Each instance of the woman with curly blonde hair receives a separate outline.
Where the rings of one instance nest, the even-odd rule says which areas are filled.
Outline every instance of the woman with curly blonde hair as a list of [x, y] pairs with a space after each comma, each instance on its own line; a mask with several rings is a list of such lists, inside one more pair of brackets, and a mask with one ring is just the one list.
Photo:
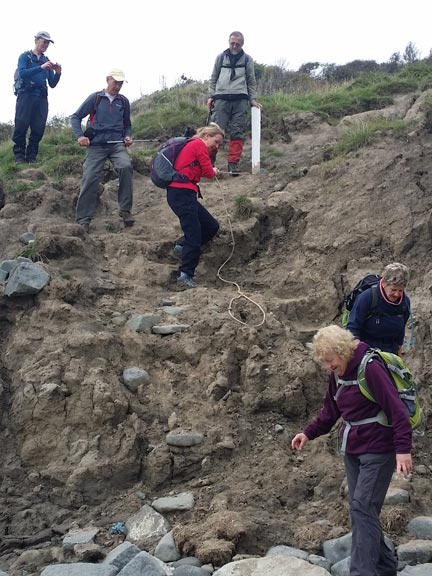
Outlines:
[[[368, 386], [376, 402], [369, 401], [359, 388], [357, 378], [358, 369], [369, 345], [356, 339], [351, 332], [333, 324], [317, 331], [312, 342], [312, 349], [317, 360], [330, 372], [329, 383], [321, 411], [303, 431], [294, 436], [291, 444], [293, 449], [302, 450], [307, 442], [329, 432], [341, 417], [343, 423], [340, 432], [349, 492], [350, 513], [352, 525], [351, 576], [396, 576], [397, 560], [385, 541], [379, 518], [381, 510], [394, 470], [407, 478], [412, 469], [411, 449], [412, 431], [408, 414], [384, 365], [375, 357], [364, 366]], [[392, 425], [384, 427], [378, 420], [377, 415], [382, 409]]]

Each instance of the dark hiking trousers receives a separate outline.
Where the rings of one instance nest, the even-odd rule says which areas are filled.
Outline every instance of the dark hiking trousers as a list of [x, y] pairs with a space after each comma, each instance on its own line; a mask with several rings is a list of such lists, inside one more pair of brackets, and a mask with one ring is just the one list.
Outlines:
[[352, 526], [352, 542], [350, 576], [395, 576], [397, 569], [397, 560], [394, 554], [385, 541], [379, 518], [381, 510], [395, 467], [395, 453], [386, 453], [384, 454], [345, 454], [344, 459], [349, 491], [350, 511]]
[[197, 193], [190, 189], [184, 188], [167, 187], [167, 201], [169, 206], [179, 219], [184, 236], [182, 255], [182, 262], [180, 270], [189, 276], [193, 277], [200, 258], [201, 246], [213, 238], [216, 234], [219, 228], [219, 224], [215, 218], [206, 210], [198, 200]]
[[[15, 160], [22, 161], [32, 161], [36, 160], [39, 148], [39, 143], [43, 136], [45, 129], [48, 113], [48, 101], [46, 96], [41, 95], [28, 92], [18, 93], [15, 113], [14, 132], [12, 138], [14, 145], [13, 149]], [[28, 144], [26, 142], [26, 134], [30, 127], [30, 134]]]

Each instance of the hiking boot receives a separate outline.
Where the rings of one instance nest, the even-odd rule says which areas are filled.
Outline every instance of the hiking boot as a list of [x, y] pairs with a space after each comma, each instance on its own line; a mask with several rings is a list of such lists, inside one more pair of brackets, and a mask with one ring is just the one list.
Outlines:
[[179, 244], [176, 244], [172, 250], [171, 249], [170, 256], [173, 258], [177, 260], [182, 260], [183, 246]]
[[178, 291], [179, 290], [183, 290], [195, 288], [198, 286], [193, 279], [193, 278], [182, 272], [178, 278], [176, 283]]
[[32, 158], [28, 159], [30, 158], [27, 158], [26, 162], [30, 164], [37, 163], [37, 160]]
[[23, 164], [25, 163], [25, 159], [20, 157], [16, 157], [18, 158], [15, 158], [15, 164]]
[[228, 162], [228, 171], [231, 175], [233, 177], [239, 176], [240, 175], [239, 164], [236, 162]]
[[133, 217], [132, 216], [130, 211], [120, 211], [119, 215], [121, 219], [122, 219], [125, 226], [126, 227], [131, 227], [134, 225], [135, 221]]

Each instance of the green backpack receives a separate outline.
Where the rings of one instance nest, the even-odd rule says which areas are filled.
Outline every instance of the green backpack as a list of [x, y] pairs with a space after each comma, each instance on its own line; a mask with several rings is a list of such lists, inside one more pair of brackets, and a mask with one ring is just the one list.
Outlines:
[[[395, 354], [388, 352], [384, 352], [375, 348], [369, 348], [365, 354], [359, 366], [356, 380], [347, 381], [336, 377], [336, 382], [338, 388], [334, 398], [336, 400], [343, 388], [354, 385], [358, 386], [363, 395], [371, 401], [376, 403], [367, 383], [365, 372], [366, 364], [376, 358], [381, 361], [387, 369], [393, 383], [399, 394], [401, 400], [407, 410], [412, 429], [417, 429], [421, 423], [421, 411], [417, 388], [410, 371], [403, 359]], [[357, 421], [352, 421], [348, 422], [344, 420], [345, 427], [342, 438], [341, 452], [344, 453], [346, 446], [349, 432], [352, 427], [375, 422], [379, 423], [385, 426], [391, 426], [385, 413], [381, 410], [376, 416]]]
[[[371, 348], [365, 354], [360, 364], [358, 371], [358, 383], [360, 390], [364, 396], [373, 402], [376, 402], [368, 386], [365, 373], [366, 364], [374, 358], [380, 359], [386, 367], [397, 390], [400, 398], [407, 410], [412, 428], [414, 429], [418, 428], [421, 422], [421, 409], [416, 385], [414, 381], [410, 370], [402, 358], [395, 354]], [[382, 410], [377, 416], [379, 423], [389, 426], [387, 417]]]

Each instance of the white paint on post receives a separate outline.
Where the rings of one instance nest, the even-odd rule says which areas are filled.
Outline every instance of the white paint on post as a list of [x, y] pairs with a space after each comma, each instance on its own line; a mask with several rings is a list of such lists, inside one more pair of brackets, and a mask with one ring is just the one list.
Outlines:
[[260, 171], [260, 152], [261, 130], [261, 110], [254, 106], [251, 110], [251, 118], [252, 140], [252, 174], [258, 174]]

